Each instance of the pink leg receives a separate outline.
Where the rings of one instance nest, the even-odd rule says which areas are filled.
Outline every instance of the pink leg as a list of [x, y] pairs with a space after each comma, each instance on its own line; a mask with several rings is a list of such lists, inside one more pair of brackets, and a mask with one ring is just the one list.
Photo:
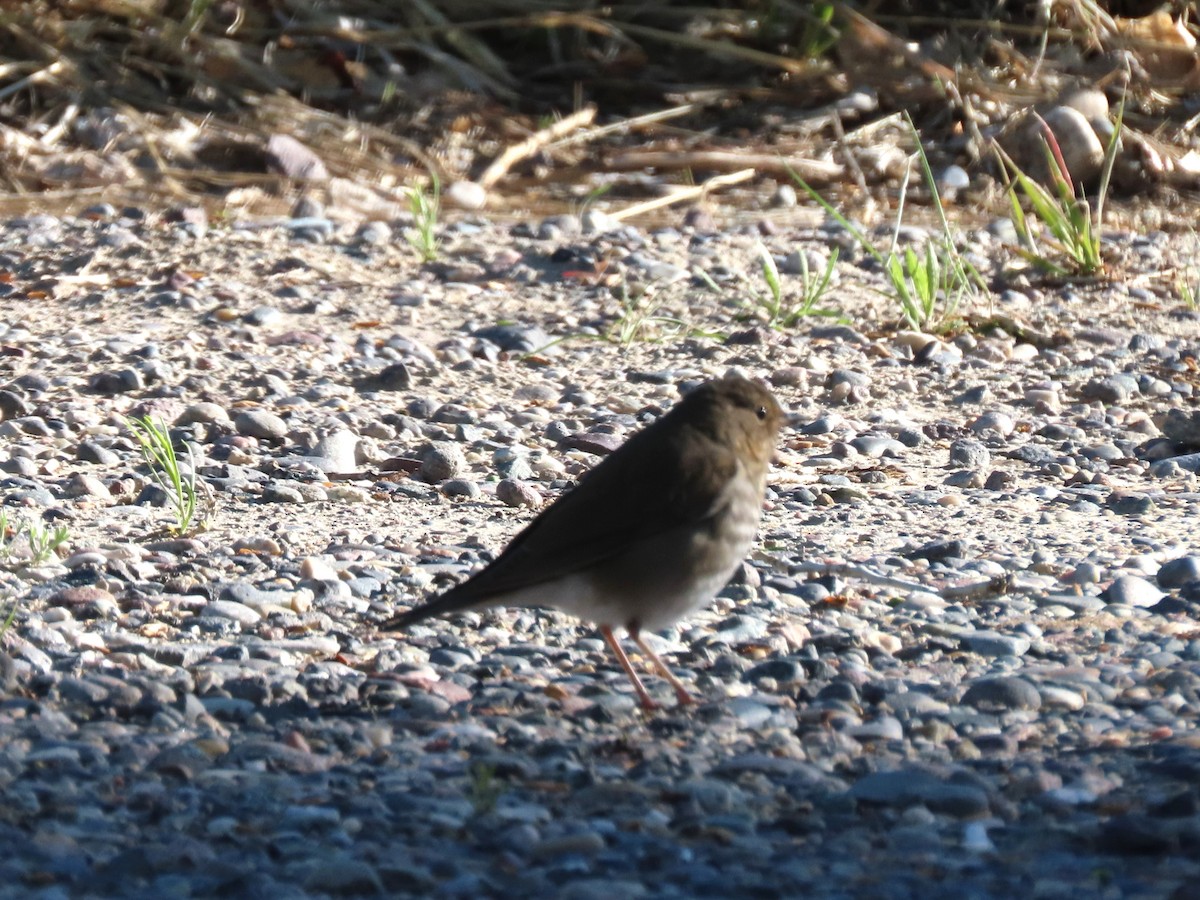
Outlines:
[[628, 629], [630, 636], [641, 650], [651, 661], [656, 669], [674, 688], [679, 706], [692, 705], [695, 701], [680, 681], [653, 651], [641, 636], [638, 627]]
[[606, 625], [601, 625], [599, 629], [602, 636], [617, 658], [622, 667], [631, 681], [640, 699], [642, 707], [648, 710], [657, 709], [658, 705], [649, 695], [627, 656], [613, 634], [611, 627]]

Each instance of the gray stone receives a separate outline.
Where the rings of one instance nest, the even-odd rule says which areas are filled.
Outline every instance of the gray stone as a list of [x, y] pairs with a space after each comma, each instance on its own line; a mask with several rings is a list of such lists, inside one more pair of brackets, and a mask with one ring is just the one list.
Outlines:
[[347, 430], [338, 430], [319, 439], [310, 450], [310, 454], [325, 461], [322, 467], [327, 473], [342, 474], [354, 472], [357, 468], [356, 452], [359, 442], [358, 436]]
[[780, 685], [802, 683], [807, 679], [803, 666], [793, 659], [769, 659], [759, 663], [743, 673], [742, 677], [746, 682], [754, 683], [767, 677]]
[[246, 410], [238, 413], [234, 420], [234, 427], [239, 434], [260, 439], [272, 441], [279, 440], [285, 437], [289, 430], [286, 422], [283, 418], [268, 411], [260, 410]]
[[1041, 705], [1041, 695], [1035, 686], [1023, 678], [1012, 676], [983, 677], [971, 683], [961, 699], [962, 704], [986, 710], [1038, 710]]
[[912, 768], [894, 771], [870, 773], [859, 780], [848, 791], [849, 796], [860, 803], [883, 806], [904, 807], [920, 804], [933, 811], [965, 818], [988, 814], [990, 807], [986, 792], [972, 785], [951, 783], [929, 772]]
[[255, 610], [240, 603], [220, 600], [216, 600], [206, 605], [199, 613], [203, 616], [225, 618], [235, 621], [242, 625], [254, 625], [262, 619], [262, 615]]
[[1153, 584], [1145, 579], [1135, 575], [1121, 575], [1115, 579], [1101, 595], [1102, 599], [1110, 604], [1117, 604], [1136, 607], [1150, 607], [1159, 602], [1166, 595]]
[[473, 480], [462, 478], [448, 478], [440, 484], [440, 489], [445, 496], [459, 498], [472, 499], [480, 496], [481, 490], [478, 484]]
[[1168, 561], [1162, 565], [1156, 575], [1156, 581], [1159, 587], [1166, 590], [1182, 587], [1190, 582], [1200, 580], [1200, 556], [1184, 556]]
[[972, 431], [978, 434], [991, 434], [1006, 438], [1012, 435], [1016, 425], [1012, 417], [1006, 413], [996, 410], [989, 410], [977, 417], [969, 426]]
[[451, 442], [439, 441], [427, 448], [421, 457], [422, 461], [416, 477], [427, 483], [435, 484], [457, 476], [465, 471], [468, 466], [464, 453], [459, 445]]
[[904, 728], [900, 721], [894, 717], [885, 715], [868, 722], [847, 729], [847, 733], [861, 742], [886, 741], [898, 741], [904, 739]]
[[222, 427], [230, 427], [232, 422], [226, 409], [217, 403], [209, 402], [198, 402], [187, 407], [175, 420], [176, 426], [183, 426], [195, 423], [214, 425]]
[[1162, 426], [1162, 432], [1165, 437], [1188, 450], [1200, 449], [1200, 411], [1193, 409], [1182, 409], [1175, 406], [1167, 410]]
[[983, 469], [989, 467], [991, 460], [991, 454], [981, 441], [969, 439], [960, 439], [952, 442], [949, 452], [949, 461], [952, 466], [968, 469]]
[[888, 436], [868, 435], [854, 438], [849, 444], [865, 456], [870, 458], [901, 457], [907, 448], [899, 441]]
[[506, 478], [496, 484], [496, 498], [510, 507], [519, 507], [538, 508], [543, 504], [543, 498], [536, 488], [524, 481], [512, 478]]
[[306, 890], [331, 894], [335, 896], [364, 895], [381, 896], [385, 894], [383, 884], [375, 868], [367, 863], [347, 855], [339, 855], [334, 857], [319, 859], [314, 863], [310, 872], [304, 880], [304, 886]]
[[1092, 399], [1107, 403], [1124, 403], [1138, 390], [1136, 380], [1126, 376], [1117, 375], [1093, 379], [1086, 383], [1081, 392], [1084, 399]]
[[963, 635], [961, 639], [963, 644], [972, 652], [989, 657], [1022, 656], [1030, 650], [1031, 643], [1029, 639], [1022, 636], [1002, 634], [992, 631], [977, 631]]

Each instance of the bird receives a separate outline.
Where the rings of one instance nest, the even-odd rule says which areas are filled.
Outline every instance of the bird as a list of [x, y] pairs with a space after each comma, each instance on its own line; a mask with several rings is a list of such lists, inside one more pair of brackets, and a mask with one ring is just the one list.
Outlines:
[[728, 374], [693, 388], [672, 408], [630, 438], [581, 477], [577, 484], [534, 518], [496, 558], [472, 576], [429, 601], [383, 622], [380, 631], [397, 631], [427, 619], [484, 606], [552, 607], [594, 624], [630, 680], [643, 708], [658, 707], [613, 632], [621, 626], [657, 671], [672, 686], [681, 707], [695, 702], [683, 684], [644, 640], [642, 632], [662, 630], [708, 603], [727, 582], [752, 547], [763, 507], [767, 475], [784, 418], [774, 394], [756, 381]]

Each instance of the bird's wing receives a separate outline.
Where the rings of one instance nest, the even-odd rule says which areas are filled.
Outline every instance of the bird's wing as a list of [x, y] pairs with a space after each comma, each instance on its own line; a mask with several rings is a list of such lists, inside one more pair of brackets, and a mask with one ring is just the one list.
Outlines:
[[652, 435], [652, 440], [642, 440], [649, 432], [638, 433], [583, 477], [578, 485], [531, 522], [489, 566], [427, 604], [393, 620], [395, 628], [432, 616], [459, 610], [500, 595], [565, 576], [617, 556], [631, 544], [687, 524], [699, 523], [717, 512], [738, 465], [734, 451], [699, 434]]

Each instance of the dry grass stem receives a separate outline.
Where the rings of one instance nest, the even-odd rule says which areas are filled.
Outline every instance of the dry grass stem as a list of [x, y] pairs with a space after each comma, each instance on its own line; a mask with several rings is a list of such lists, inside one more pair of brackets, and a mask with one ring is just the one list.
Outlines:
[[535, 133], [520, 143], [509, 147], [492, 162], [476, 182], [482, 187], [489, 188], [499, 181], [518, 162], [532, 156], [551, 143], [581, 128], [586, 128], [595, 119], [596, 111], [595, 106], [589, 106], [559, 120]]
[[755, 176], [757, 170], [749, 168], [724, 175], [715, 176], [702, 184], [673, 189], [664, 196], [645, 201], [609, 214], [611, 218], [618, 220], [628, 219], [665, 207], [706, 195], [718, 188], [744, 182]]
[[791, 171], [799, 174], [808, 182], [822, 184], [842, 179], [846, 168], [840, 164], [808, 158], [787, 158], [777, 155], [728, 151], [700, 150], [696, 151], [636, 151], [620, 153], [605, 160], [605, 167], [611, 171], [627, 171], [651, 168], [663, 171], [676, 171], [685, 169], [730, 170], [737, 171], [748, 167], [775, 175], [786, 175]]

